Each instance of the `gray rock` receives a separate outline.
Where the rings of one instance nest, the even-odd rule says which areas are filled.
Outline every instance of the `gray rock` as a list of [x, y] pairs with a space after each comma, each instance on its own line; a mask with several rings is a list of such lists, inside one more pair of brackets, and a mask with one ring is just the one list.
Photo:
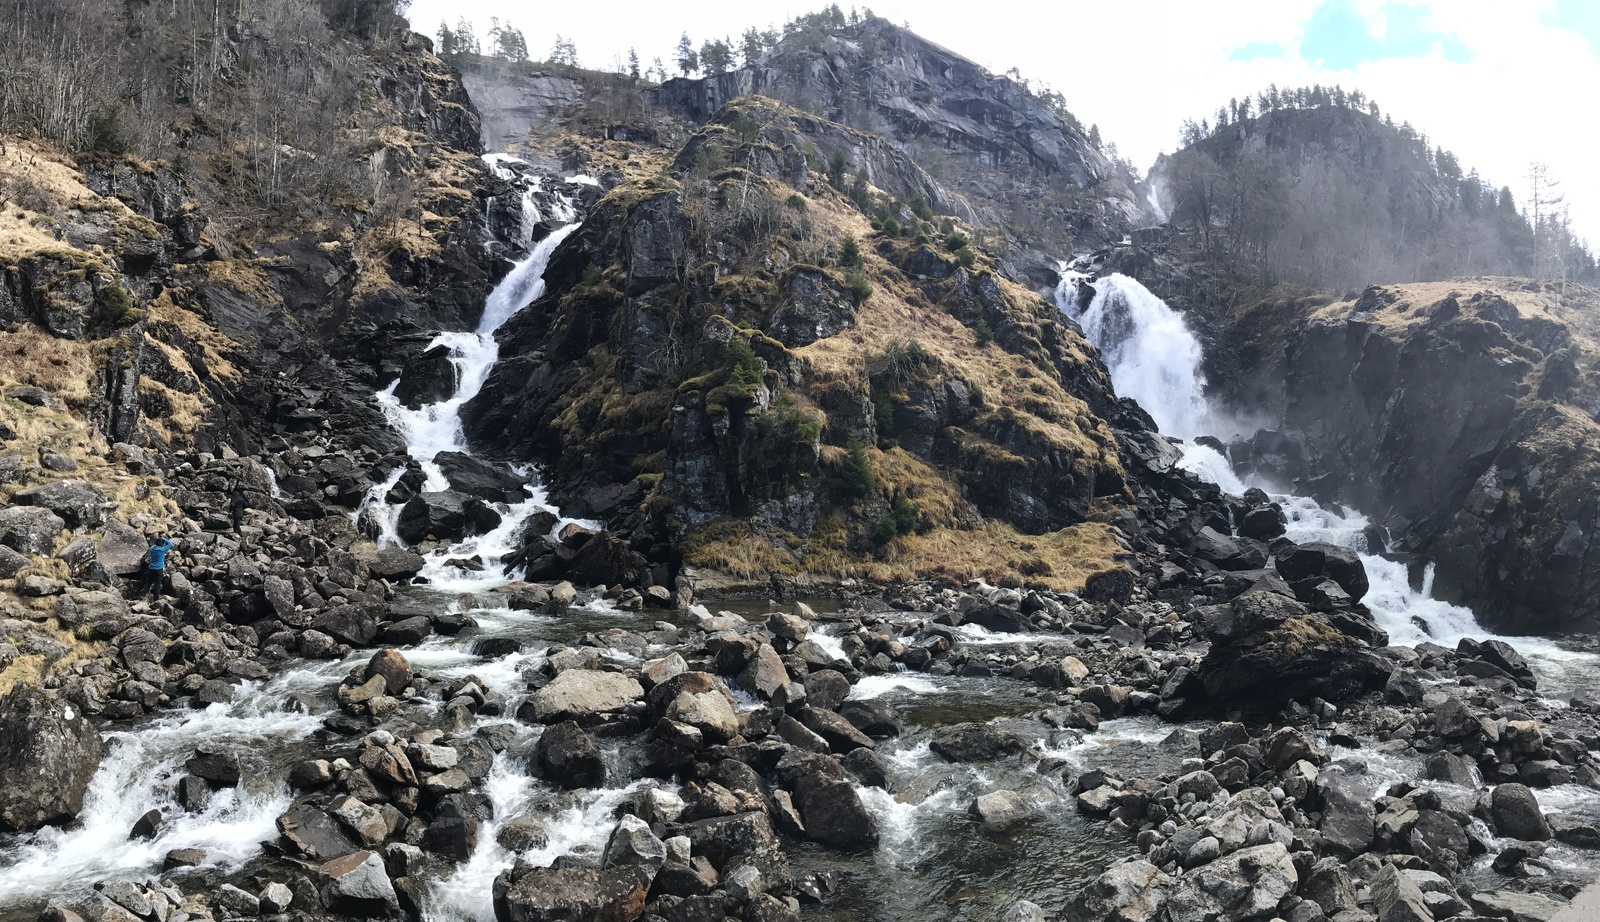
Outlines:
[[65, 527], [65, 521], [48, 509], [28, 506], [13, 506], [0, 509], [0, 544], [27, 556], [42, 556], [51, 553], [57, 538]]
[[1495, 786], [1490, 799], [1490, 808], [1493, 827], [1498, 835], [1526, 841], [1548, 841], [1552, 836], [1551, 829], [1530, 789], [1520, 783], [1507, 783]]
[[1392, 864], [1385, 863], [1370, 885], [1373, 901], [1377, 910], [1378, 922], [1433, 922], [1433, 916], [1419, 887], [1410, 878], [1399, 873]]
[[395, 913], [399, 907], [398, 897], [387, 874], [383, 860], [376, 852], [358, 851], [334, 859], [323, 864], [318, 869], [324, 906], [332, 911], [357, 915], [383, 915]]
[[1067, 918], [1102, 920], [1109, 922], [1149, 922], [1160, 918], [1174, 881], [1148, 860], [1139, 859], [1112, 866], [1082, 890], [1073, 902]]
[[142, 560], [149, 546], [143, 534], [120, 520], [114, 518], [107, 521], [96, 552], [97, 559], [112, 575], [123, 576], [137, 573], [143, 567]]
[[19, 491], [12, 496], [12, 502], [17, 505], [43, 508], [53, 513], [74, 530], [98, 528], [106, 523], [108, 503], [106, 495], [95, 487], [83, 481], [63, 479]]
[[1032, 810], [1026, 801], [1019, 795], [1012, 791], [1001, 790], [987, 793], [976, 798], [969, 807], [968, 814], [990, 830], [1002, 831], [1027, 821], [1032, 816]]
[[1281, 844], [1273, 843], [1240, 850], [1185, 874], [1166, 902], [1170, 922], [1236, 922], [1270, 918], [1284, 898], [1294, 893], [1299, 881], [1299, 875], [1287, 849]]
[[652, 877], [666, 861], [666, 847], [662, 840], [655, 835], [647, 822], [637, 816], [629, 814], [622, 817], [607, 843], [602, 860], [602, 868], [634, 867], [641, 868]]
[[570, 867], [566, 868], [532, 868], [518, 874], [515, 868], [501, 874], [494, 882], [493, 893], [496, 917], [503, 922], [632, 922], [642, 914], [651, 878], [641, 867], [624, 867], [605, 869]]
[[1523, 893], [1502, 890], [1478, 892], [1471, 895], [1469, 901], [1475, 910], [1483, 915], [1512, 922], [1549, 922], [1566, 904], [1536, 893]]
[[1372, 848], [1375, 837], [1375, 808], [1368, 791], [1360, 781], [1337, 770], [1327, 770], [1320, 775], [1319, 784], [1323, 800], [1323, 816], [1320, 826], [1324, 845], [1331, 853], [1349, 859]]
[[63, 698], [18, 683], [0, 702], [0, 753], [7, 754], [0, 762], [0, 831], [22, 832], [75, 818], [81, 810], [86, 789], [99, 766], [104, 752], [100, 735], [87, 718]]
[[534, 720], [545, 723], [575, 720], [586, 722], [606, 714], [619, 712], [644, 697], [645, 690], [637, 680], [624, 674], [580, 669], [570, 669], [561, 673], [552, 681], [531, 696], [527, 709]]
[[576, 722], [567, 721], [548, 727], [538, 740], [534, 753], [534, 762], [543, 776], [552, 783], [567, 788], [596, 788], [602, 786], [606, 777], [605, 764], [598, 750]]

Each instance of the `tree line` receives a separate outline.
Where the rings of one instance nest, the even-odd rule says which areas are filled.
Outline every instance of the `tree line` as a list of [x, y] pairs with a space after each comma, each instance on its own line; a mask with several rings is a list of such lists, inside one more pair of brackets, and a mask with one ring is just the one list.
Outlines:
[[[1280, 91], [1275, 85], [1253, 96], [1235, 97], [1209, 118], [1182, 123], [1182, 149], [1159, 164], [1153, 178], [1166, 199], [1174, 226], [1193, 233], [1203, 255], [1211, 261], [1270, 281], [1289, 281], [1325, 287], [1356, 287], [1372, 282], [1429, 280], [1464, 275], [1497, 274], [1600, 281], [1600, 269], [1586, 242], [1576, 235], [1547, 168], [1535, 164], [1522, 208], [1509, 185], [1496, 186], [1472, 170], [1463, 171], [1459, 159], [1404, 122], [1398, 125], [1362, 92], [1317, 85]], [[1246, 144], [1267, 116], [1275, 120], [1269, 144]]]

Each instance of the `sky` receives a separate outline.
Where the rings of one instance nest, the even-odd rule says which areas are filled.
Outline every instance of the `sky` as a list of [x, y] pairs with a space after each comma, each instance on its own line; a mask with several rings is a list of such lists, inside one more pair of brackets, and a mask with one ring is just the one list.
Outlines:
[[[1600, 246], [1600, 125], [1596, 121], [1600, 74], [1600, 0], [1101, 0], [1097, 2], [875, 0], [871, 10], [1001, 74], [1015, 66], [1024, 77], [1049, 84], [1064, 95], [1069, 108], [1142, 169], [1175, 147], [1182, 120], [1212, 116], [1223, 102], [1267, 88], [1320, 84], [1361, 89], [1397, 121], [1406, 121], [1498, 186], [1510, 185], [1519, 204], [1528, 198], [1528, 165], [1535, 160], [1549, 164], [1579, 234]], [[685, 3], [637, 0], [530, 4], [513, 0], [413, 0], [409, 15], [418, 31], [435, 32], [441, 19], [473, 18], [481, 36], [493, 16], [520, 28], [534, 57], [545, 57], [558, 35], [573, 42], [584, 67], [615, 68], [634, 47], [646, 66], [659, 56], [671, 71], [674, 47], [685, 31], [696, 45], [710, 37], [736, 37], [750, 25], [764, 29], [827, 5], [823, 2], [707, 0]]]

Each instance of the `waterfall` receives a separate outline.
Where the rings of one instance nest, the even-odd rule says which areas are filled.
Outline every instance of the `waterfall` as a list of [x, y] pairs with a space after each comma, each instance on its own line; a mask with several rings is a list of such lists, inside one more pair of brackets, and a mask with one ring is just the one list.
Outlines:
[[[412, 410], [394, 397], [398, 379], [376, 397], [389, 423], [403, 436], [409, 457], [417, 461], [427, 477], [422, 489], [431, 492], [450, 490], [450, 484], [435, 459], [440, 452], [467, 452], [467, 445], [460, 410], [479, 393], [500, 355], [496, 332], [511, 317], [544, 294], [544, 273], [555, 250], [580, 225], [569, 222], [546, 236], [505, 277], [489, 295], [478, 328], [472, 332], [441, 332], [426, 347], [446, 346], [455, 375], [455, 390], [450, 396]], [[467, 591], [499, 577], [499, 568], [491, 566], [480, 572], [449, 566], [452, 560], [476, 557], [490, 564], [517, 549], [523, 523], [540, 510], [557, 515], [557, 529], [572, 521], [552, 505], [544, 488], [535, 481], [528, 485], [528, 498], [500, 509], [502, 524], [486, 534], [469, 537], [451, 547], [431, 552], [422, 575], [438, 586]], [[375, 524], [381, 544], [400, 544], [395, 530], [401, 508], [388, 502], [387, 497], [406, 471], [401, 465], [386, 480], [373, 486], [354, 515], [354, 522]], [[508, 164], [522, 164], [507, 154], [489, 154], [484, 159], [501, 178], [516, 178]], [[558, 219], [575, 222], [577, 211], [570, 198], [557, 194], [551, 210]], [[524, 219], [531, 208], [537, 217], [537, 205], [525, 199]], [[525, 196], [540, 191], [536, 177]], [[533, 470], [518, 471], [532, 477]]]
[[[1204, 394], [1201, 345], [1182, 317], [1136, 280], [1116, 273], [1092, 283], [1096, 294], [1089, 305], [1079, 313], [1078, 286], [1087, 276], [1064, 270], [1057, 292], [1057, 305], [1081, 325], [1090, 341], [1101, 351], [1118, 395], [1133, 398], [1150, 414], [1164, 434], [1190, 440], [1220, 426]], [[1432, 597], [1431, 566], [1421, 591], [1412, 590], [1406, 565], [1381, 555], [1386, 548], [1368, 548], [1364, 531], [1370, 522], [1360, 512], [1327, 510], [1310, 497], [1278, 492], [1271, 497], [1284, 508], [1288, 538], [1298, 543], [1321, 541], [1357, 550], [1365, 567], [1371, 588], [1363, 600], [1395, 644], [1409, 645], [1430, 642], [1453, 648], [1461, 638], [1485, 639], [1497, 636], [1482, 628], [1470, 610]], [[1239, 476], [1223, 453], [1191, 441], [1181, 446], [1181, 467], [1236, 496], [1252, 485]], [[1595, 662], [1594, 656], [1566, 651], [1539, 637], [1502, 637], [1531, 660], [1544, 677], [1563, 685], [1571, 667]]]
[[[1176, 312], [1132, 278], [1114, 273], [1094, 283], [1095, 297], [1081, 313], [1072, 314], [1092, 343], [1099, 348], [1120, 396], [1133, 398], [1149, 413], [1163, 433], [1186, 439], [1203, 433], [1207, 409], [1203, 391], [1205, 382], [1200, 370], [1202, 351], [1198, 340]], [[1058, 293], [1058, 304], [1070, 295], [1075, 303], [1077, 277], [1064, 274]]]

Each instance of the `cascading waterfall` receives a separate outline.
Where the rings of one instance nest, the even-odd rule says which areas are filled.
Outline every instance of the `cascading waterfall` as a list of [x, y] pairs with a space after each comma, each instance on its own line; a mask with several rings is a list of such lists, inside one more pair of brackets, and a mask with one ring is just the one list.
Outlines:
[[[509, 272], [489, 296], [476, 332], [441, 332], [427, 347], [447, 346], [456, 381], [455, 391], [447, 398], [412, 410], [394, 396], [398, 380], [376, 397], [388, 420], [405, 440], [408, 455], [418, 462], [426, 477], [424, 491], [443, 491], [451, 488], [435, 459], [440, 452], [466, 452], [467, 446], [460, 414], [464, 405], [479, 394], [500, 353], [495, 333], [509, 318], [544, 294], [544, 272], [556, 248], [579, 226], [571, 222], [551, 233]], [[423, 576], [442, 588], [466, 590], [498, 576], [498, 567], [476, 572], [449, 566], [451, 559], [477, 557], [489, 563], [515, 550], [522, 524], [535, 513], [548, 510], [559, 518], [557, 528], [576, 520], [561, 516], [540, 484], [530, 483], [528, 499], [501, 509], [502, 521], [495, 529], [430, 554]], [[375, 524], [381, 544], [400, 543], [395, 531], [400, 509], [386, 499], [406, 470], [398, 466], [385, 481], [374, 485], [355, 514], [355, 521]], [[568, 197], [557, 196], [553, 210], [557, 219], [575, 220], [577, 211]], [[517, 161], [504, 154], [486, 157], [497, 174], [509, 179], [516, 175], [505, 165]], [[525, 201], [524, 208], [538, 206]]]
[[[1204, 396], [1201, 344], [1180, 316], [1135, 279], [1115, 273], [1092, 283], [1096, 296], [1080, 312], [1078, 290], [1086, 275], [1064, 269], [1056, 295], [1058, 306], [1082, 326], [1088, 339], [1101, 351], [1118, 395], [1138, 400], [1164, 434], [1188, 440], [1222, 426]], [[1380, 555], [1385, 549], [1368, 548], [1365, 533], [1369, 520], [1358, 512], [1328, 510], [1309, 497], [1274, 492], [1271, 497], [1283, 507], [1287, 520], [1287, 537], [1298, 543], [1321, 541], [1357, 550], [1366, 569], [1371, 588], [1363, 600], [1395, 644], [1414, 645], [1428, 641], [1452, 648], [1462, 638], [1486, 639], [1497, 636], [1481, 627], [1470, 610], [1431, 597], [1431, 572], [1420, 591], [1412, 589], [1406, 565]], [[1541, 638], [1503, 637], [1532, 661], [1542, 677], [1562, 687], [1574, 665], [1594, 663], [1595, 657], [1565, 650]], [[1237, 496], [1249, 487], [1222, 453], [1191, 441], [1182, 445], [1181, 467]]]

